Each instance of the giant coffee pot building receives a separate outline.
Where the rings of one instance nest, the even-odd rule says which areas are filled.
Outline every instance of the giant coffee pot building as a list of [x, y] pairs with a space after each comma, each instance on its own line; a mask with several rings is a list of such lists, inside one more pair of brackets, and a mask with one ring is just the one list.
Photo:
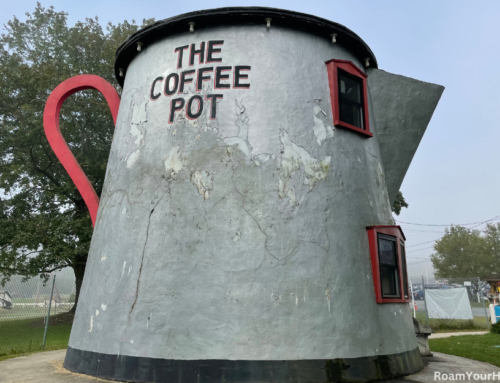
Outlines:
[[72, 371], [109, 379], [137, 382], [307, 382], [366, 381], [413, 373], [422, 368], [410, 313], [404, 234], [391, 218], [391, 207], [444, 88], [380, 70], [374, 54], [359, 36], [342, 25], [314, 16], [284, 10], [252, 7], [199, 11], [160, 21], [135, 33], [121, 45], [116, 54], [116, 76], [123, 90], [115, 131], [84, 280], [64, 366]]

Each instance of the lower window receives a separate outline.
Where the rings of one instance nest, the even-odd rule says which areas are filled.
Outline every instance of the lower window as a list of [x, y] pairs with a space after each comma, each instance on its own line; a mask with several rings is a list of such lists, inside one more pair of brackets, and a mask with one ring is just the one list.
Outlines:
[[405, 251], [404, 234], [399, 226], [376, 226], [368, 228], [369, 241], [373, 275], [376, 298], [378, 303], [396, 303], [409, 301]]
[[399, 274], [397, 250], [397, 238], [379, 233], [377, 236], [378, 242], [380, 273], [380, 277], [382, 297], [389, 298], [400, 297]]

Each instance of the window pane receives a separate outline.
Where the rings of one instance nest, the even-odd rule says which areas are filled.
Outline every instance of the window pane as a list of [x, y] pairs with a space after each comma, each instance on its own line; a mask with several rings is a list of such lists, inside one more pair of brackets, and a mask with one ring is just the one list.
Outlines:
[[361, 92], [362, 86], [361, 82], [354, 79], [343, 74], [343, 73], [339, 72], [340, 96], [349, 100], [361, 104]]
[[396, 255], [395, 242], [393, 241], [382, 238], [379, 237], [379, 259], [381, 264], [388, 265], [395, 267], [397, 266], [396, 259]]
[[339, 95], [339, 107], [340, 115], [339, 117], [341, 121], [357, 127], [364, 130], [363, 109], [363, 98], [362, 94], [363, 88], [363, 81], [347, 74], [340, 70], [338, 71]]
[[363, 120], [362, 115], [363, 111], [361, 106], [359, 106], [345, 102], [340, 98], [340, 120], [344, 122], [357, 127], [364, 130], [363, 124]]
[[402, 243], [400, 247], [401, 249], [402, 269], [403, 277], [403, 281], [404, 285], [403, 286], [405, 299], [409, 297], [408, 289], [407, 270], [406, 259], [405, 248], [403, 244]]
[[399, 297], [398, 283], [398, 276], [397, 269], [389, 267], [381, 267], [380, 272], [381, 270], [381, 280], [382, 296], [385, 297], [389, 296], [392, 297]]
[[382, 234], [378, 234], [378, 247], [380, 274], [380, 278], [382, 297], [393, 298], [401, 298], [401, 292], [399, 274], [399, 266], [397, 250], [397, 238], [389, 235]]

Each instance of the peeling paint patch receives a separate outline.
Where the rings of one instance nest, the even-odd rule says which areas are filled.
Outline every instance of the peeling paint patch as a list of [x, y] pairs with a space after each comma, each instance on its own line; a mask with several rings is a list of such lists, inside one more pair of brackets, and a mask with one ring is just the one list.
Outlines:
[[99, 310], [96, 310], [96, 315], [95, 313], [96, 317], [99, 315]]
[[253, 148], [248, 141], [248, 134], [250, 122], [249, 123], [249, 118], [246, 112], [246, 108], [241, 101], [235, 100], [235, 105], [236, 119], [235, 124], [238, 128], [238, 132], [237, 136], [233, 137], [226, 137], [222, 139], [227, 145], [232, 146], [236, 146], [250, 159], [252, 159], [252, 152]]
[[126, 263], [128, 262], [124, 261], [122, 269], [122, 273], [121, 275], [123, 278], [125, 271], [126, 267]]
[[317, 105], [315, 105], [314, 108], [313, 120], [314, 122], [313, 132], [316, 137], [318, 145], [322, 145], [323, 142], [328, 138], [334, 138], [334, 132], [332, 127], [328, 125], [325, 126], [325, 123], [317, 116], [321, 114], [327, 116], [326, 112]]
[[166, 171], [171, 171], [171, 174], [177, 174], [182, 168], [183, 167], [181, 157], [180, 159], [181, 152], [179, 146], [174, 146], [171, 150], [166, 160], [165, 161], [165, 165]]
[[140, 150], [136, 150], [128, 157], [127, 162], [127, 168], [131, 168], [135, 163], [139, 157], [140, 155]]
[[108, 258], [104, 255], [104, 256], [101, 257], [101, 262], [102, 262]]
[[268, 161], [269, 159], [274, 158], [274, 154], [272, 155], [268, 153], [263, 153], [256, 155], [252, 158], [254, 158], [254, 163], [255, 161], [258, 166], [259, 164], [260, 163], [264, 163]]
[[90, 321], [90, 327], [88, 331], [88, 333], [91, 333], [93, 328], [93, 316], [91, 316]]
[[239, 240], [241, 237], [240, 231], [236, 231], [235, 236], [233, 238], [233, 242], [235, 242], [239, 241]]
[[271, 299], [273, 302], [276, 308], [280, 303], [281, 299], [281, 295], [276, 296], [275, 297], [273, 293], [271, 295]]
[[316, 105], [314, 107], [314, 114], [317, 115], [320, 113], [322, 113], [326, 118], [327, 114], [320, 106]]
[[131, 126], [131, 135], [136, 138], [135, 139], [134, 143], [137, 147], [145, 145], [144, 144], [144, 136], [142, 132], [138, 129], [137, 125], [133, 124]]
[[129, 276], [132, 269], [132, 266], [129, 266], [128, 273]]
[[291, 187], [280, 178], [279, 181], [278, 189], [278, 193], [280, 198], [285, 198], [286, 196], [289, 200], [292, 207], [300, 205], [296, 198], [294, 187]]
[[107, 305], [103, 303], [102, 305], [101, 303], [101, 309], [102, 311], [106, 311], [107, 307]]
[[228, 137], [223, 140], [226, 144], [231, 146], [236, 145], [247, 157], [251, 158], [252, 156], [252, 148], [246, 139], [239, 137]]
[[[326, 155], [321, 161], [313, 157], [302, 147], [296, 144], [291, 141], [286, 130], [282, 128], [280, 132], [280, 139], [282, 146], [282, 153], [280, 163], [279, 198], [288, 198], [292, 206], [296, 206], [299, 204], [295, 196], [295, 191], [293, 187], [288, 184], [293, 172], [299, 171], [304, 173], [305, 177], [304, 184], [308, 185], [310, 190], [318, 183], [326, 179], [328, 173], [331, 157]], [[302, 164], [303, 170], [301, 168]]]
[[196, 171], [192, 173], [191, 178], [191, 183], [197, 187], [199, 193], [206, 201], [209, 197], [209, 191], [213, 189], [213, 175], [210, 175], [205, 169], [200, 171]]
[[132, 118], [131, 123], [134, 124], [139, 124], [147, 121], [147, 106], [148, 100], [142, 100], [142, 101], [133, 105]]

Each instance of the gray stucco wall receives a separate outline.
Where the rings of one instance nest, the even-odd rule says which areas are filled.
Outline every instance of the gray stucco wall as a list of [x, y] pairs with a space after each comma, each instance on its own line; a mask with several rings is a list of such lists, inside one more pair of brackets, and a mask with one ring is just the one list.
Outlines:
[[[417, 348], [409, 306], [405, 304], [375, 304], [366, 226], [391, 223], [391, 212], [377, 136], [368, 139], [350, 131], [333, 128], [325, 61], [333, 58], [350, 60], [363, 67], [344, 47], [306, 33], [277, 27], [243, 26], [207, 29], [170, 37], [144, 49], [128, 69], [105, 183], [82, 290], [69, 344], [73, 348], [103, 353], [173, 359], [214, 359], [267, 360], [347, 358], [404, 352]], [[170, 101], [165, 95], [154, 101], [149, 100], [150, 85], [157, 76], [177, 72], [174, 48], [182, 45], [223, 38], [222, 62], [214, 65], [251, 65], [249, 90], [233, 89], [219, 91], [225, 96], [218, 104], [217, 119], [177, 120], [172, 126], [167, 124]], [[370, 109], [373, 130], [377, 133], [377, 118]], [[208, 81], [202, 93], [211, 94]], [[188, 98], [194, 93], [191, 86], [184, 96]]]

